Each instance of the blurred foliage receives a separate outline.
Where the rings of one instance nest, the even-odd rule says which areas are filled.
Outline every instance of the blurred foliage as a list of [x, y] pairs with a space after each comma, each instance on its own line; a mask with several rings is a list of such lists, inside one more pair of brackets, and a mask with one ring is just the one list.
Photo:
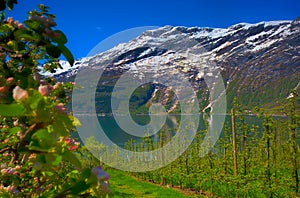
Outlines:
[[72, 54], [66, 46], [67, 39], [63, 32], [56, 29], [55, 16], [49, 13], [49, 8], [44, 5], [39, 5], [37, 10], [29, 11], [27, 19], [22, 23], [11, 18], [5, 19], [5, 8], [11, 10], [18, 1], [12, 0], [1, 1], [0, 6], [2, 13], [0, 24], [0, 163], [1, 167], [0, 180], [0, 197], [94, 197], [105, 196], [107, 189], [106, 181], [109, 177], [99, 177], [105, 173], [100, 166], [93, 168], [84, 166], [83, 159], [79, 154], [81, 149], [79, 143], [71, 138], [70, 134], [74, 131], [76, 125], [81, 123], [64, 107], [69, 101], [69, 96], [73, 88], [74, 83], [60, 83], [51, 78], [42, 76], [40, 70], [52, 72], [61, 67], [59, 59], [62, 54], [72, 66], [74, 62]]

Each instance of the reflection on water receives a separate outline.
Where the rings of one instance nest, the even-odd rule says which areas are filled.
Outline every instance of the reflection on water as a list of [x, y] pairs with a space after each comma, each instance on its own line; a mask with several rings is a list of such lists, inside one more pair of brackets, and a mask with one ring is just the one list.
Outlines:
[[[110, 140], [123, 147], [125, 143], [132, 139], [138, 141], [136, 142], [141, 142], [142, 138], [136, 137], [129, 134], [122, 130], [118, 125], [112, 116], [106, 116], [102, 117], [98, 117], [99, 122], [101, 125], [106, 134]], [[176, 131], [180, 123], [180, 116], [172, 116], [168, 115], [166, 121], [161, 130], [164, 130], [167, 139], [171, 139], [176, 133]], [[146, 115], [137, 115], [132, 117], [135, 122], [140, 125], [145, 125], [149, 123], [149, 121], [150, 117]], [[153, 129], [149, 126], [148, 131], [144, 132], [144, 137], [149, 136], [149, 134], [153, 133]], [[153, 140], [154, 141], [158, 140], [160, 134], [156, 133], [154, 135], [150, 136]]]
[[[111, 141], [120, 146], [124, 148], [124, 144], [132, 139], [138, 141], [136, 142], [141, 142], [142, 138], [133, 136], [127, 133], [120, 128], [112, 116], [99, 116], [98, 118], [99, 124], [105, 133], [105, 134]], [[175, 135], [181, 122], [181, 115], [168, 115], [165, 123], [162, 129], [165, 133], [166, 139], [169, 140]], [[206, 114], [202, 114], [198, 117], [200, 118], [198, 127], [198, 131], [206, 130], [210, 123], [211, 126], [212, 118]], [[149, 123], [150, 117], [146, 115], [136, 115], [131, 117], [136, 123], [141, 125], [145, 125]], [[262, 127], [262, 121], [256, 116], [244, 116], [247, 124], [258, 126]], [[83, 138], [91, 136], [95, 136], [99, 141], [102, 138], [96, 134], [92, 131], [86, 130], [86, 134]], [[230, 120], [230, 116], [226, 116], [225, 121], [225, 125], [230, 129], [231, 125]], [[150, 136], [154, 142], [159, 139], [159, 134], [155, 133], [154, 135]], [[149, 136], [152, 132], [152, 130], [149, 126], [148, 132], [145, 132], [145, 136]], [[90, 119], [90, 117], [86, 116], [81, 116], [80, 120]], [[87, 126], [90, 128], [97, 128], [92, 126]], [[220, 138], [224, 135], [221, 133]], [[189, 115], [192, 116], [197, 116], [195, 115]]]
[[[94, 122], [89, 121], [93, 117], [84, 115], [80, 116], [76, 115], [82, 123], [85, 119], [85, 123], [91, 123], [91, 125], [82, 127], [87, 129], [82, 131], [86, 133], [80, 134], [80, 138], [77, 133], [71, 134], [76, 138], [80, 140], [92, 136], [94, 136], [100, 143], [102, 138], [100, 134], [94, 132], [98, 130], [100, 125], [106, 135], [111, 141], [120, 146], [124, 148], [124, 144], [132, 139], [138, 141], [136, 142], [141, 142], [142, 138], [133, 136], [127, 133], [120, 128], [116, 122], [113, 116], [98, 116], [98, 120], [99, 126], [93, 126]], [[162, 129], [165, 133], [166, 139], [169, 140], [175, 135], [181, 122], [181, 115], [168, 115], [165, 123]], [[259, 136], [261, 135], [263, 130], [262, 124], [263, 120], [255, 115], [244, 115], [245, 123], [250, 127], [252, 126], [256, 128], [256, 132], [258, 132]], [[206, 114], [200, 114], [199, 119], [198, 132], [206, 130], [210, 123], [211, 125], [212, 119]], [[131, 117], [137, 124], [144, 125], [148, 124], [151, 118], [147, 115], [135, 115]], [[224, 126], [231, 130], [231, 119], [229, 114], [225, 118]], [[155, 133], [154, 135], [150, 136], [154, 142], [159, 139], [159, 134]], [[148, 132], [145, 132], [145, 136], [149, 136], [153, 130], [150, 127]], [[287, 119], [283, 117], [273, 117], [278, 120]], [[223, 136], [223, 130], [219, 137], [222, 138]], [[215, 115], [214, 121], [218, 116]], [[238, 125], [239, 119], [236, 119]], [[197, 116], [195, 115], [189, 115], [192, 116]], [[83, 141], [80, 142], [83, 144]]]

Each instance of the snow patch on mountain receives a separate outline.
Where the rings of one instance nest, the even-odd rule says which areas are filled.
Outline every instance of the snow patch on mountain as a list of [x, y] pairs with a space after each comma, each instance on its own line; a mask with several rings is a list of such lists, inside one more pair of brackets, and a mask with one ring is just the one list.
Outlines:
[[[193, 68], [199, 68], [199, 72], [188, 76], [191, 78], [200, 79], [205, 75], [213, 76], [213, 70], [212, 66], [206, 63], [210, 61], [225, 61], [228, 57], [241, 55], [245, 53], [255, 53], [268, 48], [292, 34], [299, 32], [299, 29], [292, 29], [292, 21], [271, 21], [252, 24], [246, 23], [241, 23], [225, 28], [194, 27], [172, 26], [166, 26], [151, 30], [147, 30], [141, 35], [126, 43], [121, 43], [114, 47], [106, 51], [92, 57], [83, 58], [76, 61], [72, 68], [66, 61], [60, 61], [63, 69], [59, 69], [53, 74], [45, 73], [52, 76], [63, 74], [67, 76], [74, 75], [80, 67], [88, 66], [96, 69], [110, 62], [112, 66], [106, 69], [110, 70], [130, 70], [137, 78], [143, 78], [143, 71], [151, 71], [159, 74], [164, 72], [175, 73], [180, 67], [182, 72], [188, 73], [193, 71]], [[222, 65], [217, 69], [223, 69]]]
[[[43, 72], [42, 70], [41, 74], [47, 76], [53, 76], [58, 75], [63, 73], [68, 72], [76, 73], [79, 67], [87, 66], [87, 65], [83, 63], [86, 62], [92, 57], [86, 57], [75, 61], [73, 66], [70, 65], [68, 61], [62, 60], [59, 61], [60, 64], [62, 68], [59, 68], [55, 70], [57, 71], [53, 73], [46, 71], [48, 72]], [[75, 72], [71, 72], [74, 70], [75, 70]]]

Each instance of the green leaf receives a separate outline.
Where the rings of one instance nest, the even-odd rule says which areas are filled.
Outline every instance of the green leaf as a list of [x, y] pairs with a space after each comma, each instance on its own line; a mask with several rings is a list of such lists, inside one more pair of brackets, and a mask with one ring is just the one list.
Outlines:
[[41, 145], [39, 141], [37, 140], [31, 140], [31, 141], [28, 148], [31, 150], [43, 152], [48, 152], [52, 147], [48, 145]]
[[70, 151], [66, 149], [62, 155], [63, 159], [64, 160], [68, 161], [73, 164], [79, 168], [81, 168], [81, 163], [77, 157], [76, 158], [75, 154]]
[[58, 45], [59, 50], [60, 49], [62, 53], [68, 61], [72, 67], [73, 63], [74, 65], [74, 58], [72, 54], [69, 50], [68, 48], [63, 45]]
[[45, 6], [44, 4], [39, 4], [38, 7], [41, 11], [46, 12], [48, 12], [49, 6]]
[[91, 169], [87, 168], [83, 170], [81, 174], [82, 177], [85, 178], [89, 178], [91, 175]]
[[7, 5], [10, 11], [11, 10], [14, 8], [14, 4], [17, 4], [17, 0], [8, 0]]
[[14, 127], [9, 130], [9, 135], [14, 135], [18, 133], [20, 130], [21, 132], [21, 128], [19, 127]]
[[61, 161], [62, 161], [62, 157], [61, 155], [53, 154], [46, 154], [46, 160], [47, 164], [51, 164], [52, 166], [56, 166], [60, 165]]
[[46, 171], [44, 172], [48, 177], [52, 177], [54, 174], [54, 173], [50, 171]]
[[61, 113], [57, 113], [55, 116], [56, 118], [53, 123], [52, 125], [54, 130], [56, 134], [62, 136], [66, 136], [68, 135], [70, 130], [74, 127], [73, 124], [72, 120], [70, 120], [69, 116]]
[[47, 53], [54, 58], [59, 58], [60, 54], [61, 56], [61, 51], [59, 47], [52, 45], [47, 45], [46, 48]]
[[33, 36], [31, 31], [27, 30], [20, 29], [14, 32], [14, 36], [17, 40], [21, 40], [23, 39], [27, 41], [38, 41], [40, 39], [37, 35]]
[[52, 114], [50, 109], [46, 102], [44, 101], [46, 100], [42, 100], [39, 104], [37, 108], [37, 112], [38, 120], [40, 120], [44, 122], [50, 122], [52, 118]]
[[81, 126], [80, 120], [76, 117], [72, 116], [69, 116], [70, 119], [73, 120], [73, 125], [76, 126]]
[[56, 37], [52, 37], [52, 39], [54, 42], [59, 44], [60, 45], [65, 45], [63, 44], [67, 43], [67, 38], [63, 32], [59, 30], [58, 30], [53, 31], [60, 35], [61, 36]]
[[37, 131], [32, 135], [32, 139], [36, 139], [44, 143], [54, 143], [56, 142], [53, 134], [49, 133], [48, 130], [44, 129], [41, 129]]
[[37, 21], [29, 20], [24, 21], [24, 23], [30, 28], [34, 30], [39, 30], [41, 25], [41, 22]]
[[29, 96], [27, 100], [27, 101], [29, 104], [31, 109], [37, 109], [38, 106], [40, 102], [43, 98], [41, 94], [38, 91], [34, 90], [33, 91], [29, 91]]
[[86, 190], [91, 186], [89, 185], [84, 181], [80, 181], [74, 185], [71, 189], [72, 194], [76, 195]]
[[37, 131], [32, 135], [29, 147], [30, 150], [34, 150], [38, 151], [47, 152], [54, 147], [55, 147], [56, 143], [56, 139], [55, 139], [53, 134], [48, 132], [49, 131], [45, 129], [41, 129]]
[[0, 26], [0, 32], [6, 34], [11, 33], [13, 30], [14, 29], [12, 25], [8, 24], [4, 24]]
[[26, 111], [25, 107], [21, 104], [0, 104], [0, 115], [5, 116], [20, 116], [24, 115]]

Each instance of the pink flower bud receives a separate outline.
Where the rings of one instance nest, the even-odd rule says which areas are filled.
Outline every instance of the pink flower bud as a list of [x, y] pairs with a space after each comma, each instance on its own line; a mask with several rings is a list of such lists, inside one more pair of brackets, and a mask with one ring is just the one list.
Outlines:
[[16, 170], [20, 170], [22, 168], [20, 167], [22, 166], [18, 165], [14, 168], [15, 172]]
[[30, 154], [29, 159], [29, 160], [34, 159], [36, 158], [36, 154], [32, 153], [34, 154]]
[[16, 187], [9, 185], [7, 188], [7, 190], [11, 192], [12, 194], [17, 195], [19, 194], [19, 190], [16, 189]]
[[6, 157], [10, 156], [10, 154], [6, 152], [6, 153], [3, 154], [4, 157]]
[[1, 86], [3, 87], [0, 87], [0, 93], [2, 93], [6, 91], [6, 87], [5, 86]]
[[13, 20], [14, 21], [12, 17], [8, 17], [7, 22], [11, 24], [12, 22], [13, 24]]
[[17, 101], [19, 101], [24, 100], [28, 98], [28, 93], [27, 91], [23, 89], [18, 86], [16, 86], [13, 90], [13, 98]]
[[73, 145], [69, 147], [69, 150], [72, 151], [76, 150], [78, 147], [78, 145]]
[[10, 140], [11, 139], [7, 138], [2, 142], [5, 144], [9, 142]]
[[7, 83], [13, 82], [14, 80], [14, 78], [12, 77], [10, 77], [6, 79]]
[[53, 86], [53, 90], [54, 89], [60, 88], [58, 87], [62, 84], [59, 82], [57, 83]]
[[18, 23], [17, 26], [19, 29], [24, 29], [26, 28], [22, 25], [24, 24]]
[[13, 168], [9, 167], [7, 170], [7, 173], [10, 174], [14, 174], [14, 172]]
[[38, 90], [41, 94], [43, 96], [47, 96], [49, 94], [49, 90], [47, 85], [40, 85], [38, 89]]
[[66, 114], [66, 108], [65, 108], [63, 103], [58, 103], [60, 104], [57, 104], [55, 108], [59, 111], [65, 114]]
[[46, 81], [44, 80], [40, 80], [41, 85], [46, 85]]
[[64, 141], [66, 144], [70, 144], [71, 142], [71, 138], [68, 138], [68, 137], [64, 139]]

